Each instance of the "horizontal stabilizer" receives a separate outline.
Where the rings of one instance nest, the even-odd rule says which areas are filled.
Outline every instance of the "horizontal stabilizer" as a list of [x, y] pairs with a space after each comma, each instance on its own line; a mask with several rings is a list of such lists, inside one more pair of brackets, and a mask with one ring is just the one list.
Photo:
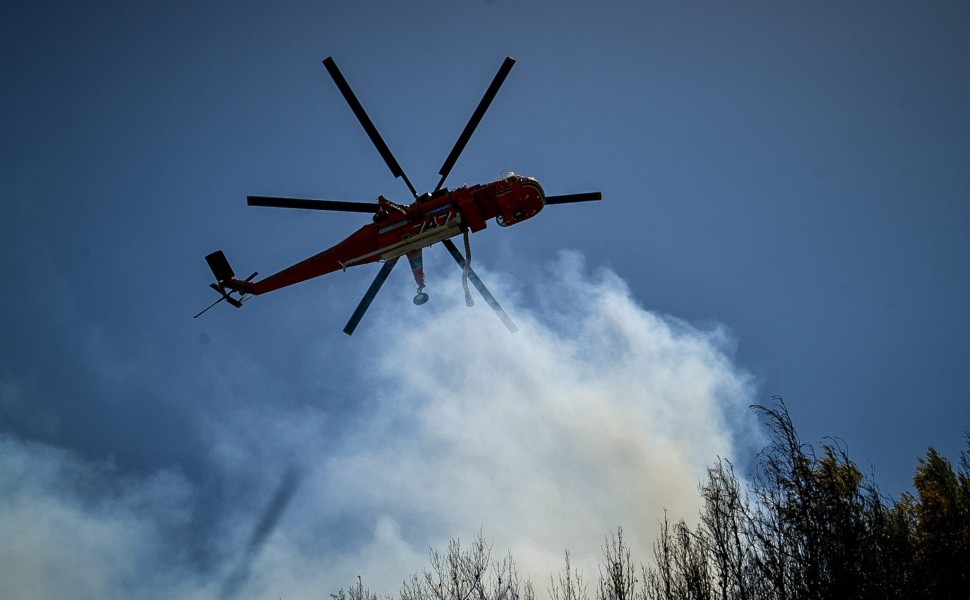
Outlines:
[[237, 308], [242, 308], [242, 302], [228, 295], [232, 292], [227, 292], [223, 287], [216, 284], [210, 284], [210, 288], [223, 295], [223, 298], [219, 301], [223, 300], [227, 301], [231, 305]]

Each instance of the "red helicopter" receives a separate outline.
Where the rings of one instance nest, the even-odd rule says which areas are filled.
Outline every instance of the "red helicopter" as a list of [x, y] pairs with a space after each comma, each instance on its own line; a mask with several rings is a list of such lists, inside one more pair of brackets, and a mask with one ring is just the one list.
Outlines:
[[[238, 309], [250, 298], [332, 272], [382, 260], [383, 265], [343, 330], [351, 336], [401, 255], [407, 255], [417, 287], [414, 303], [419, 306], [428, 301], [423, 270], [423, 249], [440, 241], [462, 269], [466, 304], [471, 307], [474, 303], [468, 287], [469, 280], [511, 332], [518, 329], [471, 267], [470, 234], [485, 229], [487, 220], [494, 218], [500, 226], [510, 226], [535, 216], [546, 205], [602, 200], [601, 192], [547, 196], [537, 180], [512, 173], [498, 181], [453, 189], [443, 187], [446, 178], [515, 63], [513, 57], [506, 58], [439, 171], [441, 178], [433, 191], [419, 195], [377, 130], [332, 58], [328, 57], [323, 63], [350, 107], [395, 177], [403, 179], [415, 199], [410, 205], [399, 205], [381, 196], [374, 203], [256, 196], [248, 196], [249, 206], [276, 207], [366, 213], [372, 215], [373, 222], [362, 227], [340, 243], [262, 280], [254, 281], [257, 272], [243, 280], [237, 279], [223, 251], [214, 252], [204, 257], [217, 281], [211, 286], [221, 297], [195, 316], [199, 316], [220, 302], [225, 301]], [[464, 235], [465, 256], [461, 253], [451, 238]]]

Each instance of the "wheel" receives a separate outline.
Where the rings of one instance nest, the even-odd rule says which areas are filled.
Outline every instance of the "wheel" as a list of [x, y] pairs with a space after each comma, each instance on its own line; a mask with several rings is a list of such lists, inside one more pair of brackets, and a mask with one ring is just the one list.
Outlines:
[[413, 300], [414, 304], [419, 306], [425, 304], [429, 299], [429, 294], [422, 292], [416, 295]]

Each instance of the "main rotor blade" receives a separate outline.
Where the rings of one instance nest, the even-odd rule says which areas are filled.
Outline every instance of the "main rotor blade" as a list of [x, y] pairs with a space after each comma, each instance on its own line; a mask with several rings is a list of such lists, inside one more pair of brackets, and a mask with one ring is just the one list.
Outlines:
[[379, 272], [370, 286], [343, 330], [343, 332], [349, 336], [353, 334], [359, 323], [400, 257], [395, 257], [389, 261], [385, 262]]
[[602, 200], [602, 192], [590, 192], [588, 193], [583, 193], [547, 196], [545, 198], [545, 205], [556, 204], [562, 204], [589, 201], [595, 201]]
[[250, 206], [273, 207], [320, 210], [366, 213], [371, 214], [376, 213], [379, 208], [378, 203], [354, 202], [308, 199], [253, 196], [247, 196], [247, 204]]
[[[487, 303], [511, 333], [517, 332], [518, 328], [492, 295], [473, 269], [468, 268], [468, 277]], [[449, 238], [442, 242], [446, 248], [461, 268], [465, 268], [465, 259], [461, 253], [455, 245]]]
[[434, 191], [440, 190], [444, 182], [454, 165], [488, 108], [515, 63], [515, 59], [511, 57], [506, 57], [503, 63], [465, 127], [452, 150], [445, 161], [439, 172], [441, 178]]
[[327, 57], [323, 63], [340, 91], [377, 149], [395, 177], [403, 179], [414, 197], [417, 197], [417, 192], [393, 155], [337, 66], [332, 57]]

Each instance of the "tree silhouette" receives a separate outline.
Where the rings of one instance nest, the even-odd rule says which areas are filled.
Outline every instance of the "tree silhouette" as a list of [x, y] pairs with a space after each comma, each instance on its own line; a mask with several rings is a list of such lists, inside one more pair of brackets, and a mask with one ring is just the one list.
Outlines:
[[533, 588], [529, 581], [522, 582], [511, 554], [498, 561], [491, 561], [491, 548], [480, 531], [467, 550], [462, 550], [459, 539], [455, 538], [450, 541], [447, 551], [443, 554], [434, 549], [430, 551], [431, 568], [413, 576], [403, 584], [400, 593], [401, 600], [534, 600]]
[[549, 597], [553, 600], [589, 600], [588, 590], [586, 584], [578, 570], [573, 570], [570, 563], [570, 555], [568, 551], [565, 552], [565, 565], [564, 569], [557, 579], [550, 577]]
[[970, 593], [970, 515], [970, 473], [967, 469], [967, 453], [963, 452], [963, 472], [955, 473], [950, 462], [931, 447], [924, 458], [920, 458], [913, 484], [920, 500], [912, 505], [916, 515], [916, 544], [921, 586], [927, 597], [945, 599], [967, 598]]
[[603, 560], [598, 589], [597, 600], [639, 600], [638, 583], [629, 549], [624, 543], [622, 528], [618, 527], [616, 532], [608, 537], [603, 548]]

